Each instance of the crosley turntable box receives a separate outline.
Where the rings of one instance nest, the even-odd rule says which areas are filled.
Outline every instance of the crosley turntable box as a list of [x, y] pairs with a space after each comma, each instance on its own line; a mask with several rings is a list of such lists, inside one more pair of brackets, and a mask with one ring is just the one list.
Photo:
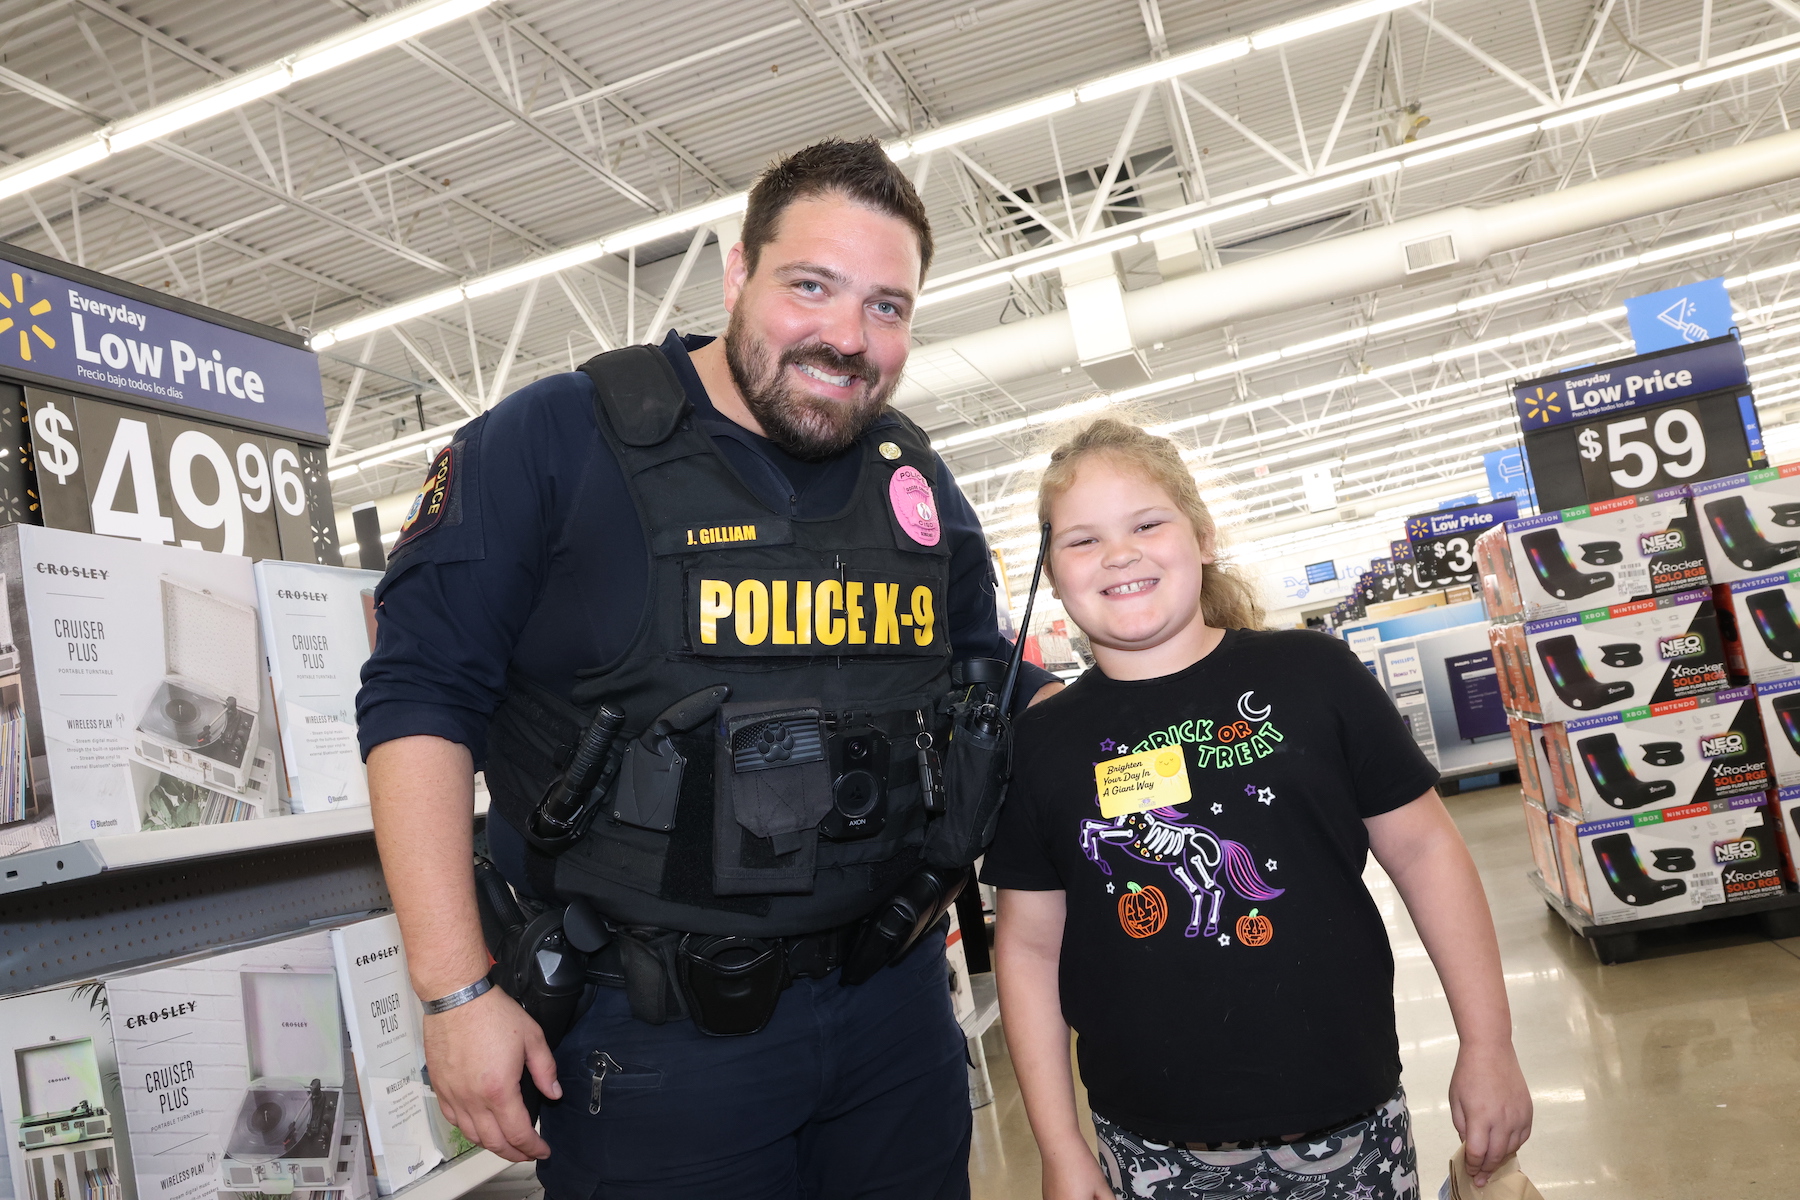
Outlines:
[[367, 781], [357, 741], [355, 706], [361, 669], [370, 652], [362, 593], [380, 581], [380, 572], [265, 559], [254, 566], [266, 656], [293, 812], [309, 812], [369, 803]]
[[20, 1200], [73, 1200], [110, 1194], [132, 1200], [136, 1193], [130, 1177], [118, 1071], [103, 989], [95, 983], [21, 994], [0, 1000], [0, 1108], [13, 1196]]
[[10, 634], [18, 652], [33, 816], [50, 811], [62, 842], [278, 814], [285, 789], [262, 659], [251, 563], [247, 558], [39, 527], [0, 527], [0, 576], [4, 576]]
[[411, 988], [398, 919], [390, 914], [330, 930], [361, 1092], [373, 1151], [377, 1188], [384, 1196], [421, 1178], [447, 1156], [438, 1142], [433, 1114], [437, 1102], [427, 1083], [420, 1006]]
[[351, 1162], [341, 1151], [344, 1122], [363, 1118], [353, 1081], [328, 930], [318, 930], [205, 958], [131, 972], [109, 979], [107, 988], [127, 1120], [133, 1132], [133, 1168], [140, 1200], [205, 1200], [234, 1193], [355, 1192]]

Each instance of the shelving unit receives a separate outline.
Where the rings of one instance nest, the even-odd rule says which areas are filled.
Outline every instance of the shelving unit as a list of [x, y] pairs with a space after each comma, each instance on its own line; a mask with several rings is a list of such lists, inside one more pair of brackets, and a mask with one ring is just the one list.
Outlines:
[[[117, 872], [255, 852], [272, 848], [372, 835], [372, 810], [365, 804], [326, 812], [294, 814], [249, 821], [145, 832], [73, 842], [0, 859], [0, 895]], [[478, 816], [486, 815], [488, 799], [485, 789], [477, 789], [475, 811]]]
[[1642, 954], [1641, 933], [1734, 918], [1755, 916], [1768, 938], [1800, 937], [1800, 894], [1790, 891], [1764, 898], [1715, 905], [1633, 921], [1598, 924], [1546, 886], [1540, 873], [1534, 870], [1526, 876], [1553, 913], [1561, 917], [1575, 933], [1588, 940], [1599, 962], [1607, 965], [1634, 961]]

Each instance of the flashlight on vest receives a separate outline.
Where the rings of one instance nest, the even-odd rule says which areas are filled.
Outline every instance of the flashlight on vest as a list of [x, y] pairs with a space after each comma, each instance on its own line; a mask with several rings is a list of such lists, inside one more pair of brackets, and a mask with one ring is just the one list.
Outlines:
[[617, 762], [609, 753], [626, 719], [625, 713], [609, 704], [602, 704], [582, 738], [567, 768], [548, 788], [530, 817], [531, 835], [547, 849], [561, 849], [581, 836], [589, 823], [611, 778], [602, 778], [617, 772]]

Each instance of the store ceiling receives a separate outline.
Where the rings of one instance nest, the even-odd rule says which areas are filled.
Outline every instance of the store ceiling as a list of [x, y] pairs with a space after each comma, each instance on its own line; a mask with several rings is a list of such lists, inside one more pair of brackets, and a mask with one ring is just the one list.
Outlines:
[[[1164, 0], [698, 0], [683, 5], [511, 0], [0, 203], [0, 239], [289, 329], [317, 332], [745, 189], [769, 158], [825, 135], [904, 138], [1345, 5]], [[923, 184], [940, 246], [935, 277], [993, 275], [996, 261], [1094, 243], [1154, 214], [1299, 185], [1481, 124], [1506, 129], [1652, 79], [1800, 38], [1800, 4], [1785, 0], [1426, 0], [904, 159]], [[1332, 465], [1341, 503], [1362, 518], [1417, 495], [1473, 491], [1480, 453], [1507, 437], [1504, 380], [1625, 350], [1620, 298], [1715, 274], [1735, 278], [1800, 258], [1800, 226], [1693, 250], [1519, 298], [1407, 323], [1405, 317], [1788, 215], [1798, 197], [1779, 184], [1455, 265], [1407, 285], [1348, 295], [1138, 348], [1153, 381], [1199, 377], [1121, 406], [1149, 423], [1191, 423], [1174, 432], [1242, 541], [1333, 520], [1303, 507], [1299, 471]], [[362, 454], [333, 486], [346, 503], [415, 488], [426, 448], [370, 465], [389, 441], [463, 420], [522, 383], [666, 328], [720, 330], [719, 252], [686, 229], [552, 274], [329, 345], [322, 359], [339, 456]], [[1180, 258], [1143, 243], [1117, 255], [1127, 291], [1461, 205], [1484, 208], [1786, 131], [1797, 60], [1218, 221]], [[332, 0], [13, 0], [0, 8], [0, 165], [27, 157], [385, 14], [391, 6]], [[998, 380], [932, 344], [1062, 309], [1062, 281], [1052, 269], [922, 308], [905, 410], [935, 435], [1001, 544], [1028, 535], [1014, 497], [1055, 426], [1020, 421], [1095, 395], [1095, 379], [1078, 366]], [[1781, 326], [1789, 276], [1779, 273], [1734, 287], [1753, 357], [1800, 347]], [[1783, 367], [1800, 356], [1756, 363], [1766, 418], [1783, 410]], [[1320, 339], [1331, 343], [1239, 371], [1227, 365]], [[1116, 181], [1094, 221], [1089, 209], [1110, 167]]]

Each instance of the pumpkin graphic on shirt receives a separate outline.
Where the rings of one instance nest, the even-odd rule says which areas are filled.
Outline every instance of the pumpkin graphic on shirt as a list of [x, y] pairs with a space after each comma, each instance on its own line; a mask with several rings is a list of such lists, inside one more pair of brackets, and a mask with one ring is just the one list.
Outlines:
[[1272, 940], [1273, 934], [1272, 922], [1269, 917], [1259, 914], [1258, 910], [1253, 908], [1247, 915], [1241, 916], [1237, 920], [1235, 929], [1239, 943], [1251, 947], [1259, 947], [1267, 944]]
[[1150, 937], [1162, 929], [1168, 917], [1168, 903], [1162, 891], [1155, 886], [1143, 887], [1131, 881], [1124, 895], [1119, 897], [1118, 912], [1121, 925], [1131, 938], [1138, 939]]

